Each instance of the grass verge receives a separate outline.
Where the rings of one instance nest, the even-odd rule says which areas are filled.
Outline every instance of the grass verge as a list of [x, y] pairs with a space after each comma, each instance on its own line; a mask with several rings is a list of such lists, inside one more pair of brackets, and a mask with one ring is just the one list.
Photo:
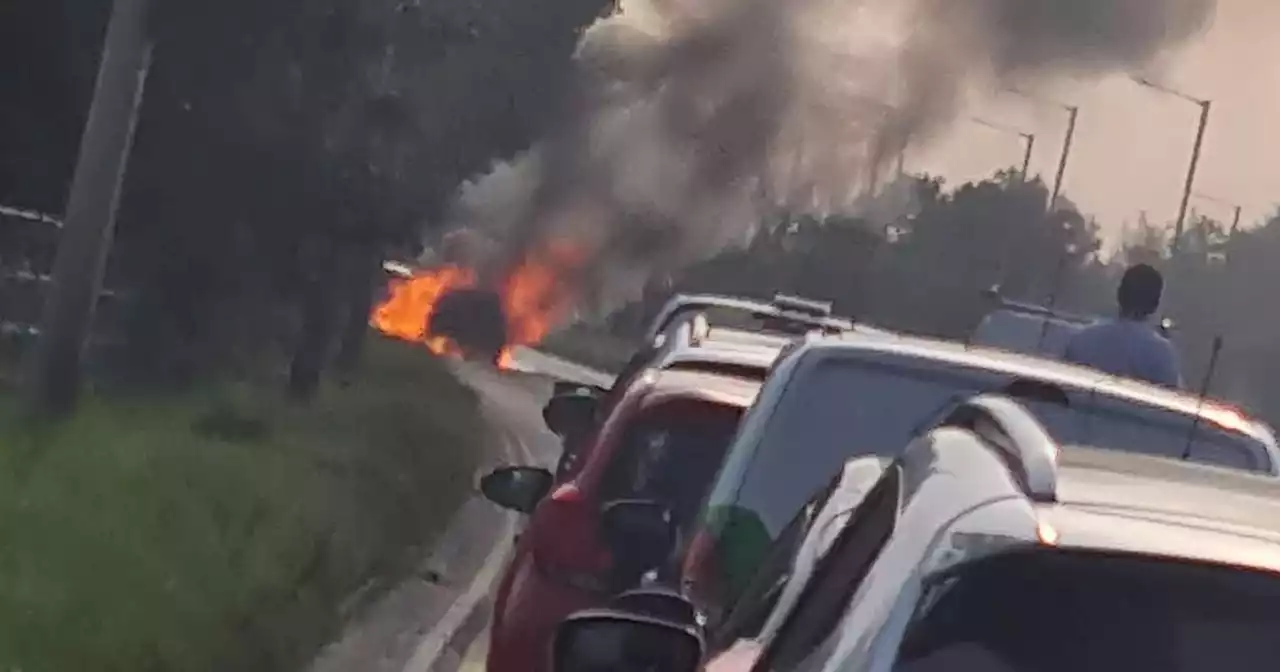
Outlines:
[[0, 396], [0, 670], [30, 672], [268, 671], [298, 669], [340, 628], [339, 604], [370, 578], [405, 571], [419, 549], [441, 531], [469, 487], [483, 431], [476, 397], [437, 362], [410, 345], [373, 338], [364, 371], [350, 386], [328, 385], [312, 405], [298, 408], [280, 398], [275, 387], [241, 384], [158, 401], [88, 398], [75, 417], [54, 427], [38, 428], [21, 424], [11, 396]]

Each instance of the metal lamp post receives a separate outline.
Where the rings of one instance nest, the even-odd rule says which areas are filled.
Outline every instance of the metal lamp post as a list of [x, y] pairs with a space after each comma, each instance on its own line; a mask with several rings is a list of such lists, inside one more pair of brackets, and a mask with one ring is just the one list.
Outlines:
[[1019, 137], [1024, 145], [1024, 155], [1020, 170], [1020, 177], [1024, 182], [1028, 179], [1030, 165], [1036, 138], [1034, 133], [1025, 132], [1012, 127], [988, 121], [981, 118], [971, 118], [972, 122], [999, 132]]
[[1171, 257], [1176, 257], [1182, 237], [1185, 219], [1194, 185], [1197, 170], [1211, 109], [1212, 101], [1207, 99], [1201, 99], [1141, 77], [1134, 77], [1133, 81], [1144, 87], [1170, 95], [1195, 104], [1200, 108], [1200, 113], [1196, 133], [1178, 212], [1174, 226], [1174, 233], [1170, 246]]
[[1241, 220], [1243, 206], [1237, 203], [1206, 194], [1197, 192], [1192, 194], [1196, 198], [1232, 208], [1233, 212], [1233, 216], [1229, 232], [1234, 233], [1237, 231]]
[[1064, 103], [1056, 100], [1035, 95], [1016, 89], [1009, 89], [1008, 92], [1039, 104], [1054, 106], [1068, 113], [1067, 125], [1050, 198], [1046, 206], [1046, 210], [1051, 212], [1056, 208], [1063, 184], [1077, 124], [1080, 107]]

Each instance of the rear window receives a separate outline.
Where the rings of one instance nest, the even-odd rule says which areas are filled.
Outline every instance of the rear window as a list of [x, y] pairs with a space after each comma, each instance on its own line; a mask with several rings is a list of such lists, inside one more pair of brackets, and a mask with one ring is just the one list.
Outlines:
[[602, 493], [602, 501], [637, 498], [655, 499], [669, 505], [677, 521], [681, 523], [688, 521], [705, 495], [736, 429], [741, 409], [692, 400], [668, 401], [645, 410], [625, 429], [619, 446], [607, 471]]
[[1270, 573], [1141, 557], [1081, 552], [1033, 551], [994, 557], [962, 568], [928, 588], [900, 646], [894, 672], [994, 672], [1032, 670], [1039, 672], [1262, 672], [1277, 669], [1280, 654], [1280, 577]]
[[1246, 435], [1220, 427], [1208, 420], [1195, 421], [1194, 416], [1125, 402], [1102, 396], [1083, 396], [1071, 400], [1069, 407], [1043, 402], [1026, 403], [1060, 444], [1078, 445], [1173, 458], [1184, 458], [1193, 462], [1248, 471], [1270, 471], [1272, 464], [1268, 453], [1262, 443]]
[[[830, 358], [796, 374], [757, 438], [737, 443], [711, 496], [710, 507], [730, 506], [751, 512], [774, 536], [848, 458], [863, 455], [897, 456], [916, 432], [939, 420], [956, 401], [980, 392], [1003, 391], [1013, 380], [987, 370], [963, 368], [926, 368], [917, 360], [903, 357], [875, 363]], [[1070, 407], [1042, 401], [1027, 402], [1056, 440], [1063, 444], [1176, 457], [1182, 456], [1192, 435], [1191, 417], [1080, 391], [1068, 392]], [[1266, 445], [1245, 435], [1200, 423], [1190, 444], [1189, 461], [1246, 469], [1270, 470]]]

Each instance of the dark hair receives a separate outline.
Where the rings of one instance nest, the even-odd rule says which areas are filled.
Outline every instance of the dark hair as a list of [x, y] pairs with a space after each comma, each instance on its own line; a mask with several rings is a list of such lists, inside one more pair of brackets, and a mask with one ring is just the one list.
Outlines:
[[1117, 291], [1117, 297], [1122, 317], [1146, 318], [1153, 314], [1159, 306], [1163, 289], [1163, 278], [1158, 270], [1147, 264], [1137, 264], [1127, 269], [1122, 278]]

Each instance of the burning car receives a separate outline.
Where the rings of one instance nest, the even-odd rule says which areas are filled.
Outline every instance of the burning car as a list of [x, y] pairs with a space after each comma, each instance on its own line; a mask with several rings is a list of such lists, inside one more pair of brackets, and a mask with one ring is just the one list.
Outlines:
[[475, 268], [455, 263], [446, 263], [427, 268], [419, 268], [396, 262], [386, 262], [383, 267], [388, 279], [387, 293], [371, 315], [371, 324], [385, 335], [423, 344], [434, 353], [483, 360], [504, 368], [509, 361], [511, 347], [536, 344], [566, 315], [576, 297], [566, 278], [576, 259], [573, 247], [551, 245], [530, 252], [509, 270], [486, 277]]

